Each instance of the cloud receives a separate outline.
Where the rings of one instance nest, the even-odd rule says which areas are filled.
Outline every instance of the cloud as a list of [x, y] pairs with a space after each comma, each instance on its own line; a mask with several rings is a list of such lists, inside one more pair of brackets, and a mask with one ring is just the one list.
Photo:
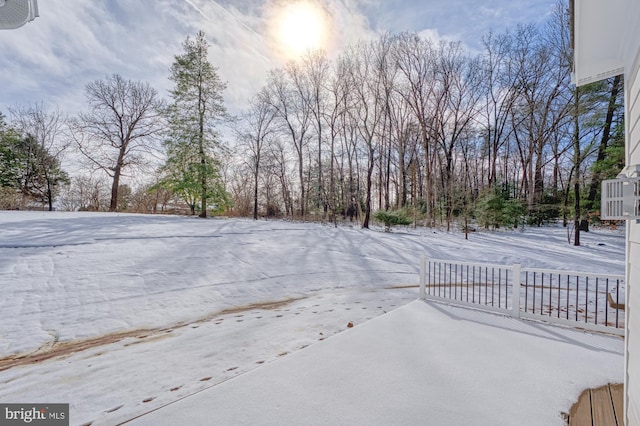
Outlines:
[[425, 39], [429, 39], [436, 45], [442, 41], [449, 42], [453, 42], [460, 41], [460, 39], [456, 37], [448, 35], [444, 36], [440, 35], [439, 30], [435, 28], [426, 29], [422, 30], [417, 33], [421, 38]]
[[374, 0], [363, 3], [362, 7], [370, 18], [372, 27], [379, 31], [388, 31], [395, 32], [410, 31], [419, 33], [423, 31], [436, 31], [440, 38], [459, 41], [472, 48], [476, 48], [480, 46], [481, 37], [490, 31], [501, 32], [520, 23], [538, 23], [546, 19], [557, 0], [431, 0], [427, 1], [417, 0]]
[[[39, 3], [40, 17], [20, 29], [0, 33], [0, 71], [4, 87], [0, 95], [0, 108], [24, 103], [43, 102], [74, 114], [84, 108], [84, 87], [86, 83], [116, 73], [130, 79], [147, 81], [165, 98], [172, 84], [168, 79], [170, 67], [175, 55], [181, 53], [184, 39], [202, 29], [211, 43], [209, 54], [211, 62], [218, 67], [221, 78], [229, 83], [225, 98], [230, 110], [234, 112], [245, 106], [247, 101], [264, 83], [269, 69], [283, 65], [273, 50], [267, 32], [266, 11], [274, 1], [184, 0], [111, 0], [107, 2], [88, 2], [84, 0], [50, 0]], [[318, 0], [333, 18], [334, 27], [332, 32], [336, 49], [365, 36], [368, 31], [368, 22], [353, 0]]]
[[[278, 56], [269, 33], [269, 14], [273, 7], [296, 0], [122, 0], [97, 1], [75, 0], [48, 0], [39, 2], [40, 17], [18, 30], [0, 32], [0, 108], [24, 103], [43, 102], [74, 114], [86, 107], [83, 92], [86, 83], [117, 72], [126, 78], [148, 82], [165, 98], [172, 84], [168, 79], [170, 67], [175, 55], [182, 51], [181, 45], [187, 36], [204, 29], [211, 44], [209, 53], [211, 62], [218, 67], [221, 78], [229, 84], [224, 96], [230, 111], [236, 112], [243, 108], [248, 100], [264, 83], [269, 70], [283, 65], [282, 58]], [[328, 49], [329, 56], [333, 57], [345, 47], [359, 40], [373, 37], [378, 32], [416, 31], [432, 37], [459, 40], [473, 46], [490, 29], [499, 31], [518, 22], [538, 21], [556, 0], [481, 0], [472, 3], [460, 0], [306, 0], [319, 4], [331, 19], [331, 42]]]

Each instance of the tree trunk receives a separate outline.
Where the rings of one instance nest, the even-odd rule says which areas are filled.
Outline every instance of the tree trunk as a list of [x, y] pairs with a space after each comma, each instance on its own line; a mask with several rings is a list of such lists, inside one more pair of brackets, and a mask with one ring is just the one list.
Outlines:
[[48, 207], [48, 211], [53, 211], [53, 195], [50, 181], [48, 179], [47, 181], [47, 195]]
[[305, 214], [306, 193], [305, 188], [304, 179], [303, 156], [302, 145], [303, 141], [301, 139], [298, 153], [299, 167], [300, 191], [300, 219], [304, 220]]
[[115, 168], [114, 173], [111, 191], [111, 197], [109, 211], [114, 213], [117, 209], [118, 199], [118, 192], [119, 182], [121, 171], [121, 167], [118, 163]]
[[332, 134], [331, 141], [331, 151], [330, 156], [331, 160], [330, 165], [330, 181], [329, 196], [331, 205], [330, 206], [331, 216], [333, 217], [330, 218], [336, 228], [337, 228], [336, 209], [335, 181], [334, 160], [335, 162], [334, 149], [334, 144], [335, 138]]
[[390, 198], [390, 184], [391, 166], [391, 162], [392, 148], [391, 139], [389, 140], [387, 151], [385, 169], [385, 210], [389, 210], [391, 205]]
[[253, 219], [256, 220], [258, 219], [258, 185], [259, 169], [258, 162], [259, 160], [256, 161], [256, 166], [254, 172], [254, 197], [253, 215]]
[[201, 169], [200, 174], [201, 172], [201, 201], [202, 199], [201, 208], [201, 212], [199, 216], [201, 218], [207, 218], [207, 191], [206, 168], [206, 161], [204, 157], [204, 151], [201, 150], [201, 159], [200, 163]]
[[575, 181], [574, 188], [574, 194], [575, 198], [574, 213], [575, 214], [574, 221], [574, 246], [580, 246], [580, 192], [579, 183]]
[[574, 246], [580, 246], [580, 214], [581, 216], [580, 207], [580, 186], [579, 182], [581, 157], [580, 146], [580, 136], [579, 113], [579, 88], [575, 87], [574, 124], [574, 184], [574, 195], [575, 199], [574, 208]]
[[372, 182], [372, 176], [375, 163], [374, 155], [374, 151], [371, 146], [369, 149], [369, 157], [367, 175], [367, 183], [366, 196], [365, 213], [363, 227], [368, 229], [370, 220], [371, 212], [371, 204]]
[[44, 174], [44, 175], [46, 183], [46, 195], [48, 206], [48, 211], [53, 211], [53, 196], [52, 183], [48, 173], [47, 172], [46, 168], [45, 167]]

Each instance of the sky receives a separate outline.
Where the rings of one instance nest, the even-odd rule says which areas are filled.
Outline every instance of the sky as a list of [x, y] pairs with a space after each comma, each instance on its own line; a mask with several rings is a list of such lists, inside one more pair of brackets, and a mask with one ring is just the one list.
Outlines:
[[346, 46], [384, 32], [416, 31], [434, 38], [460, 40], [471, 49], [477, 48], [481, 37], [490, 31], [501, 32], [520, 23], [539, 23], [548, 16], [556, 0], [219, 0], [101, 0], [40, 0], [39, 17], [17, 30], [0, 31], [0, 112], [17, 105], [41, 103], [46, 107], [75, 115], [85, 107], [84, 88], [87, 83], [116, 73], [128, 79], [148, 82], [165, 98], [171, 86], [167, 76], [175, 55], [181, 53], [184, 39], [203, 29], [210, 44], [209, 57], [227, 86], [224, 96], [229, 112], [239, 113], [264, 83], [269, 70], [279, 67], [298, 56], [300, 49], [306, 46], [323, 49], [331, 56], [336, 56]]
[[[513, 231], [463, 233], [429, 228], [396, 227], [388, 234], [377, 226], [368, 231], [348, 222], [337, 227], [315, 223], [218, 218], [205, 220], [178, 216], [75, 212], [0, 211], [0, 402], [71, 403], [71, 425], [115, 425], [161, 407], [139, 423], [152, 425], [305, 424], [566, 425], [559, 412], [567, 412], [584, 389], [624, 380], [623, 339], [478, 312], [418, 303], [419, 257], [572, 271], [619, 275], [625, 273], [625, 229], [591, 228], [578, 248], [569, 243], [563, 226], [529, 227]], [[216, 415], [216, 419], [184, 418], [189, 413], [196, 416]], [[600, 313], [606, 292], [600, 279]], [[589, 306], [593, 306], [595, 291], [588, 292]], [[39, 359], [53, 352], [63, 356]], [[545, 280], [545, 305], [550, 282]], [[431, 422], [418, 421], [428, 415]]]

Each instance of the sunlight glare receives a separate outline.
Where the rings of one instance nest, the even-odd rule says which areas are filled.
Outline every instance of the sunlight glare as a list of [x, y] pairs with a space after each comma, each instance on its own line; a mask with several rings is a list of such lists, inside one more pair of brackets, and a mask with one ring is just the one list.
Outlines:
[[309, 50], [322, 49], [326, 47], [328, 36], [328, 21], [326, 12], [317, 4], [304, 0], [289, 3], [283, 6], [278, 15], [277, 30], [277, 40], [278, 44], [284, 51], [287, 56], [293, 57], [297, 57], [303, 54]]

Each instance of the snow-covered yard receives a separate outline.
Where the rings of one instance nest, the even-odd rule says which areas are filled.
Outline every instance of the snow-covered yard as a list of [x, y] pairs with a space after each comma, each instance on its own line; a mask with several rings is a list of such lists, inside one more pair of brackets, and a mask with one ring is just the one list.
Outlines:
[[[401, 315], [408, 322], [435, 315], [421, 313], [413, 304], [366, 324], [362, 324], [417, 299], [419, 257], [426, 254], [431, 257], [594, 272], [624, 273], [624, 232], [599, 229], [583, 235], [583, 247], [567, 245], [566, 230], [560, 227], [528, 228], [523, 232], [473, 233], [467, 242], [462, 234], [428, 230], [399, 229], [390, 234], [351, 227], [289, 222], [230, 219], [200, 220], [186, 217], [76, 213], [0, 212], [0, 284], [3, 296], [0, 300], [0, 358], [14, 358], [66, 349], [67, 355], [36, 363], [27, 363], [0, 371], [0, 402], [70, 402], [72, 424], [116, 424], [208, 388], [226, 389], [219, 384], [237, 376], [254, 377], [266, 387], [272, 370], [287, 374], [299, 374], [294, 361], [318, 353], [321, 370], [335, 365], [328, 355], [350, 336], [366, 339], [374, 335], [377, 323], [387, 334], [388, 345], [394, 345], [388, 326]], [[552, 411], [555, 417], [586, 386], [599, 385], [602, 380], [622, 380], [622, 341], [616, 338], [585, 336], [599, 341], [587, 343], [572, 335], [561, 339], [589, 351], [581, 370], [608, 365], [591, 375], [563, 378], [563, 370], [551, 363], [548, 376], [570, 384], [550, 390], [561, 408], [555, 410], [542, 400], [531, 401], [535, 413]], [[522, 347], [521, 337], [532, 333], [524, 330], [500, 336], [500, 345]], [[523, 352], [518, 363], [524, 378], [532, 374], [534, 351]], [[487, 314], [473, 313], [478, 316], [459, 323], [458, 333], [486, 320]], [[443, 392], [461, 392], [460, 383], [443, 381]], [[77, 340], [103, 339], [77, 352]], [[449, 347], [431, 348], [437, 356], [450, 357]], [[489, 375], [501, 365], [477, 366]], [[348, 327], [350, 322], [355, 328], [325, 341]], [[485, 349], [496, 343], [488, 337]], [[242, 383], [239, 377], [224, 384]], [[416, 357], [406, 359], [415, 364]]]

